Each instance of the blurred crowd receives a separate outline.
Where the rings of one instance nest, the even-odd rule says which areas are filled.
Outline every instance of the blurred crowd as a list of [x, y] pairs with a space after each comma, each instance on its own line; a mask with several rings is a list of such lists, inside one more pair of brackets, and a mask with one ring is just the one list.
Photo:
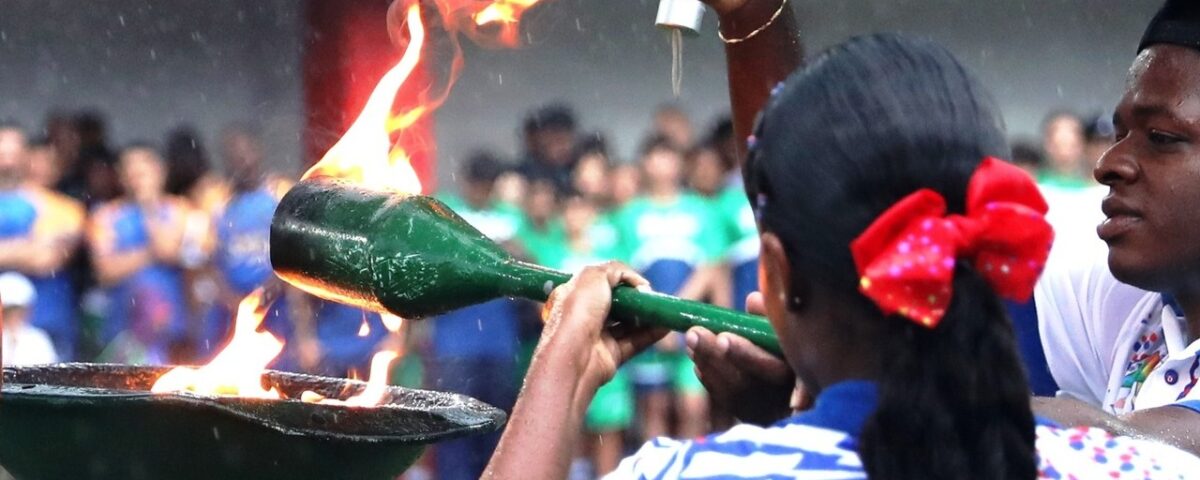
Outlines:
[[[271, 273], [268, 234], [275, 205], [295, 179], [269, 172], [271, 162], [254, 125], [233, 123], [221, 131], [213, 153], [194, 129], [178, 128], [160, 142], [110, 146], [102, 114], [55, 112], [39, 127], [0, 123], [0, 295], [4, 305], [4, 365], [81, 361], [157, 364], [206, 362], [229, 334], [240, 300], [264, 285], [275, 299], [265, 316], [264, 326], [287, 342], [273, 368], [341, 376], [354, 369], [364, 373], [371, 354], [393, 339], [376, 315], [311, 297], [284, 285]], [[602, 133], [584, 131], [570, 106], [554, 103], [529, 111], [520, 128], [523, 151], [516, 159], [485, 149], [460, 160], [453, 190], [436, 195], [478, 229], [522, 259], [565, 271], [614, 258], [638, 268], [657, 291], [738, 309], [757, 286], [758, 243], [754, 217], [742, 189], [732, 124], [728, 118], [710, 119], [701, 127], [681, 109], [670, 104], [654, 111], [635, 158], [619, 158]], [[505, 409], [511, 408], [541, 331], [540, 305], [503, 298], [409, 325], [407, 355], [395, 372], [393, 383], [464, 393]], [[587, 437], [573, 471], [581, 479], [611, 471], [629, 447], [656, 436], [692, 437], [729, 426], [732, 418], [711, 406], [687, 356], [682, 336], [674, 335], [631, 363], [600, 391], [587, 413]], [[1059, 222], [1098, 223], [1097, 197], [1102, 194], [1089, 174], [1092, 164], [1114, 139], [1108, 117], [1058, 111], [1048, 114], [1040, 140], [1016, 139], [1011, 160], [1038, 176]], [[478, 436], [439, 444], [431, 468], [437, 479], [478, 478], [499, 436]]]

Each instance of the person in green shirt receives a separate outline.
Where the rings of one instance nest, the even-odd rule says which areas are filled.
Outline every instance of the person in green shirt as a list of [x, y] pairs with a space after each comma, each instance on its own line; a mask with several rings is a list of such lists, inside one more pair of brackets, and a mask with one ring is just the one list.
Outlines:
[[[417, 325], [431, 328], [431, 354], [427, 358], [427, 388], [464, 394], [506, 410], [515, 402], [518, 385], [519, 332], [521, 323], [530, 317], [524, 304], [514, 300], [502, 298], [452, 311]], [[512, 251], [516, 250], [516, 236], [522, 220], [520, 211], [512, 205], [496, 200], [494, 195], [495, 181], [504, 171], [504, 163], [493, 154], [482, 152], [468, 158], [459, 177], [461, 196], [439, 195], [439, 199], [483, 234]], [[436, 463], [437, 478], [478, 478], [498, 439], [497, 435], [479, 435], [439, 443], [436, 449], [437, 457], [453, 461]]]
[[[599, 215], [598, 208], [594, 200], [581, 194], [571, 194], [563, 203], [561, 225], [563, 234], [557, 242], [546, 243], [535, 254], [535, 261], [545, 266], [576, 274], [587, 266], [603, 263], [618, 257], [618, 246], [613, 235], [603, 234], [602, 230], [612, 228], [606, 224], [605, 217]], [[613, 379], [601, 387], [586, 412], [584, 440], [581, 444], [586, 446], [586, 453], [590, 458], [594, 473], [601, 476], [615, 469], [624, 454], [623, 432], [632, 425], [634, 413], [634, 396], [632, 384], [626, 371], [622, 369], [617, 372]]]
[[1066, 111], [1058, 111], [1050, 114], [1045, 121], [1043, 131], [1043, 148], [1046, 153], [1047, 163], [1037, 177], [1038, 185], [1061, 190], [1081, 190], [1093, 184], [1088, 173], [1089, 164], [1097, 159], [1085, 159], [1085, 140], [1083, 123], [1079, 116]]
[[559, 206], [559, 192], [553, 180], [546, 178], [533, 178], [528, 180], [527, 192], [524, 198], [522, 219], [515, 237], [523, 253], [522, 257], [539, 263], [539, 252], [562, 243], [564, 234], [561, 222], [556, 217]]
[[[644, 275], [656, 291], [693, 299], [701, 298], [712, 275], [718, 274], [722, 245], [719, 223], [709, 203], [682, 188], [683, 154], [663, 138], [652, 138], [643, 146], [640, 164], [645, 180], [646, 193], [631, 200], [613, 216], [619, 239], [622, 259]], [[692, 437], [703, 434], [707, 427], [708, 407], [706, 394], [695, 375], [693, 366], [681, 349], [682, 342], [678, 335], [669, 335], [659, 347], [639, 356], [631, 365], [631, 372], [639, 393], [639, 403], [643, 416], [643, 435], [648, 438], [670, 434], [668, 422], [673, 392], [679, 427], [675, 433], [681, 437]]]

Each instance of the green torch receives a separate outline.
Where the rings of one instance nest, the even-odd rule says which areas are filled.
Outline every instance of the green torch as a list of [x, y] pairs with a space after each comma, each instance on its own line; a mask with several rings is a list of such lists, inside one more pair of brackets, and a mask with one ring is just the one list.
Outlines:
[[[570, 280], [570, 274], [518, 261], [436, 199], [427, 196], [378, 192], [333, 179], [322, 178], [299, 182], [282, 200], [272, 222], [270, 251], [273, 268], [282, 279], [318, 297], [406, 318], [423, 318], [501, 297], [518, 297], [545, 302], [554, 288]], [[611, 315], [615, 321], [682, 331], [697, 325], [715, 332], [733, 332], [778, 355], [780, 351], [778, 340], [765, 318], [621, 285], [614, 290]]]

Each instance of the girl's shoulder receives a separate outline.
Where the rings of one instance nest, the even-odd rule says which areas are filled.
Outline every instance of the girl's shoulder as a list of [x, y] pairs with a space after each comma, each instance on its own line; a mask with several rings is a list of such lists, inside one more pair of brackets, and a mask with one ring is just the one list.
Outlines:
[[769, 478], [843, 479], [866, 478], [852, 437], [843, 432], [803, 424], [782, 422], [769, 428], [742, 424], [722, 433], [690, 440], [655, 439], [643, 445], [638, 452], [622, 461], [618, 469], [605, 478]]

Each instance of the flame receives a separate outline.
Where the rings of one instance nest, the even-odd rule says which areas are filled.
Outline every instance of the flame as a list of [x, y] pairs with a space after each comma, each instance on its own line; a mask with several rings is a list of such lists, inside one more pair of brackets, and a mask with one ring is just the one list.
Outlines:
[[361, 393], [345, 400], [344, 404], [348, 406], [370, 406], [379, 404], [387, 392], [390, 367], [393, 361], [399, 358], [399, 352], [391, 350], [385, 350], [375, 354], [372, 359], [367, 385]]
[[366, 318], [364, 317], [356, 336], [363, 337], [367, 337], [370, 333], [370, 327], [368, 322]]
[[301, 179], [326, 177], [342, 179], [370, 189], [408, 193], [421, 193], [421, 183], [410, 163], [408, 155], [401, 145], [392, 146], [391, 135], [410, 126], [427, 112], [427, 106], [418, 106], [409, 111], [394, 115], [391, 110], [394, 98], [419, 63], [425, 35], [419, 6], [415, 4], [407, 9], [407, 22], [410, 42], [399, 63], [382, 78], [373, 91], [359, 116], [352, 124], [344, 135]]
[[239, 304], [233, 335], [229, 342], [213, 359], [210, 363], [200, 368], [186, 367], [176, 367], [160, 377], [150, 390], [155, 393], [182, 392], [228, 395], [256, 398], [282, 398], [275, 388], [265, 389], [262, 384], [262, 374], [266, 367], [282, 351], [284, 343], [269, 332], [258, 330], [266, 314], [266, 307], [263, 303], [263, 291], [261, 287], [243, 299]]
[[519, 41], [519, 21], [525, 11], [536, 4], [540, 0], [496, 0], [473, 16], [476, 26], [484, 26], [492, 24], [500, 24], [500, 29], [498, 36], [499, 42], [506, 46], [515, 47]]
[[[400, 133], [437, 109], [447, 98], [462, 66], [462, 52], [456, 35], [462, 33], [483, 44], [493, 43], [514, 47], [519, 43], [519, 21], [524, 12], [541, 0], [434, 0], [454, 48], [448, 81], [439, 94], [430, 96], [424, 91], [418, 104], [395, 113], [392, 106], [398, 93], [407, 86], [408, 79], [421, 62], [426, 33], [418, 0], [404, 0], [409, 3], [404, 9], [408, 40], [402, 59], [377, 84], [362, 111], [343, 136], [301, 179], [330, 178], [343, 180], [373, 190], [403, 193], [421, 193], [423, 187], [411, 164], [407, 146], [393, 141]], [[265, 316], [264, 293], [260, 288], [244, 299], [239, 306], [232, 338], [209, 364], [199, 368], [177, 367], [160, 377], [152, 388], [155, 393], [185, 392], [275, 399], [284, 398], [276, 388], [263, 388], [263, 375], [268, 364], [282, 352], [284, 343], [268, 332], [258, 330]], [[312, 391], [303, 392], [300, 401], [360, 407], [378, 405], [386, 397], [390, 366], [401, 354], [405, 339], [402, 317], [384, 314], [382, 320], [396, 346], [376, 353], [372, 359], [367, 385], [359, 394], [343, 400], [331, 399]], [[365, 319], [358, 335], [369, 335], [370, 328]]]
[[395, 315], [385, 313], [380, 316], [383, 324], [388, 331], [394, 333], [399, 332], [404, 320], [400, 317]]

